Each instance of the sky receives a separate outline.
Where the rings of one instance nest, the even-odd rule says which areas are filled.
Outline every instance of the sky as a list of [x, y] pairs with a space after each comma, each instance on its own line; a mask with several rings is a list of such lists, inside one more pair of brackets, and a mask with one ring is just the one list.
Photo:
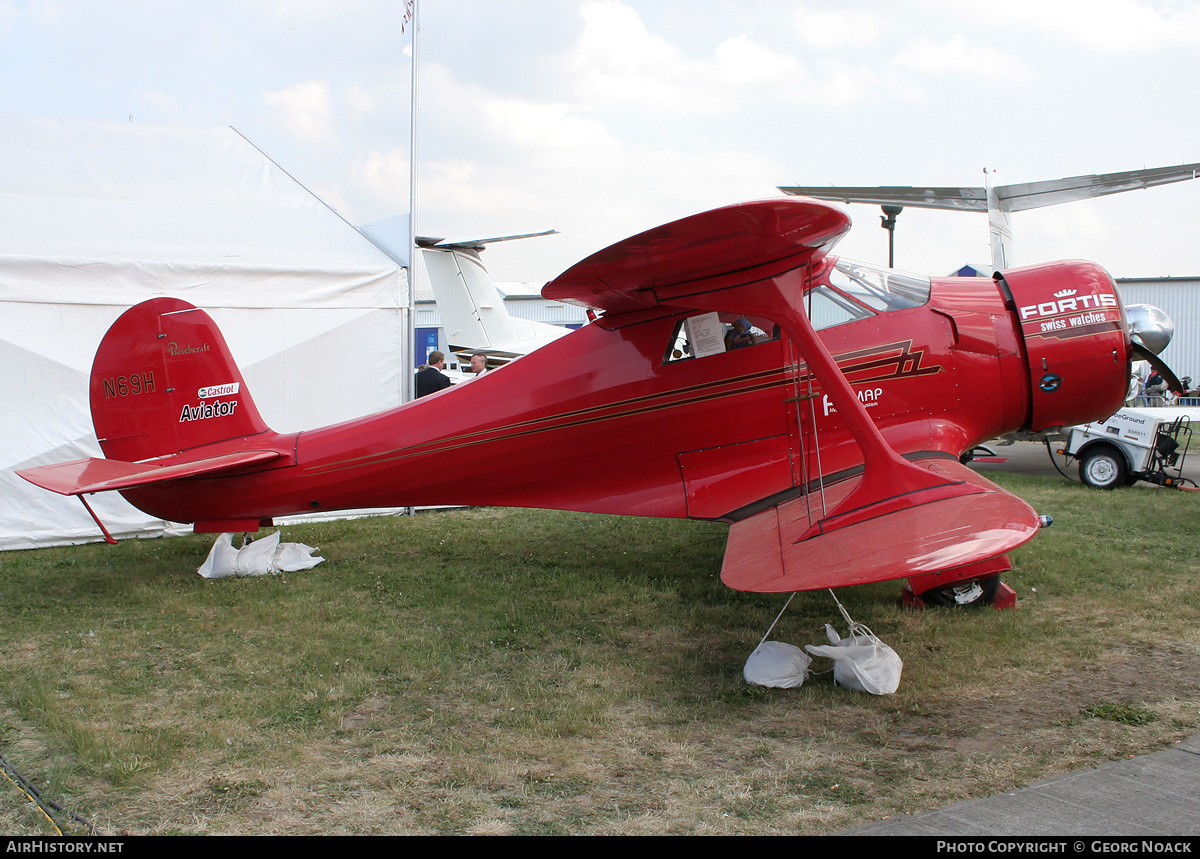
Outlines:
[[[417, 224], [420, 234], [459, 237], [558, 229], [562, 234], [491, 247], [483, 257], [497, 280], [546, 281], [593, 251], [655, 225], [717, 206], [779, 195], [776, 185], [982, 185], [985, 167], [1003, 184], [1200, 161], [1200, 115], [1192, 89], [1200, 66], [1200, 0], [741, 0], [422, 0], [420, 7]], [[354, 224], [366, 224], [408, 211], [411, 62], [402, 50], [404, 2], [391, 0], [0, 0], [0, 112], [171, 126], [233, 126]], [[1200, 275], [1200, 180], [1013, 215], [1018, 263], [1074, 258], [1095, 259], [1119, 277]], [[896, 230], [896, 267], [933, 275], [989, 260], [985, 216], [905, 209]], [[888, 243], [876, 206], [851, 206], [855, 226], [835, 252], [885, 264]]]

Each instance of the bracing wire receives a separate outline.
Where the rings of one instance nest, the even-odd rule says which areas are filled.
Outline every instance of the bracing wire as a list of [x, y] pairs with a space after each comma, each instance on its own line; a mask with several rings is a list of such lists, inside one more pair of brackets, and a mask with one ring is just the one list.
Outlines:
[[846, 609], [838, 599], [832, 588], [829, 588], [829, 594], [834, 601], [847, 624], [850, 637], [864, 635], [878, 642], [878, 637], [865, 625], [853, 620]]
[[796, 596], [796, 592], [792, 592], [789, 596], [783, 607], [779, 612], [760, 641], [758, 646], [761, 647], [773, 630], [790, 604], [792, 600]]

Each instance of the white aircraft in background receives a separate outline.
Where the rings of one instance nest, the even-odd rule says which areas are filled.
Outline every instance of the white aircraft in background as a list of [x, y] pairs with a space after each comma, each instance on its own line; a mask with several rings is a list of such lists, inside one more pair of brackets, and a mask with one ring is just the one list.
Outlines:
[[[557, 229], [538, 232], [482, 238], [450, 239], [431, 237], [416, 237], [416, 246], [423, 251], [427, 270], [450, 351], [460, 356], [478, 351], [487, 352], [491, 366], [504, 363], [570, 333], [568, 328], [511, 316], [504, 303], [504, 298], [480, 258], [480, 254], [490, 243], [557, 234]], [[408, 271], [414, 269], [407, 214], [356, 228], [366, 237]], [[446, 373], [457, 382], [474, 376], [459, 376], [456, 371]]]
[[422, 251], [448, 345], [453, 352], [487, 351], [489, 358], [511, 359], [528, 353], [569, 333], [569, 328], [515, 317], [509, 314], [501, 294], [481, 260], [480, 254], [490, 243], [555, 234], [556, 229], [541, 232], [473, 239], [450, 239], [418, 237], [416, 243]]
[[[1014, 265], [1013, 236], [1009, 215], [1015, 212], [1193, 179], [1200, 175], [1200, 162], [1178, 166], [1145, 169], [1109, 174], [1097, 174], [1029, 183], [993, 186], [987, 178], [985, 187], [914, 187], [892, 186], [866, 187], [838, 186], [778, 186], [785, 193], [848, 203], [875, 203], [895, 210], [884, 213], [894, 217], [902, 206], [925, 208], [987, 212], [989, 222], [993, 270], [1001, 271]], [[993, 174], [985, 169], [985, 178]]]

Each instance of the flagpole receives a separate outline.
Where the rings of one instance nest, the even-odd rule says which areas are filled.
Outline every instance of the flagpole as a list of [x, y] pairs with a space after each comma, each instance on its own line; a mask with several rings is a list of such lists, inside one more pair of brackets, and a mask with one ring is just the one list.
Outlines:
[[420, 30], [420, 0], [410, 0], [411, 18], [408, 24], [412, 27], [411, 58], [410, 131], [409, 200], [409, 229], [408, 244], [410, 260], [407, 275], [408, 283], [407, 356], [403, 363], [404, 373], [402, 398], [405, 403], [414, 399], [414, 369], [411, 365], [414, 356], [415, 340], [415, 304], [417, 257], [416, 241], [417, 229], [417, 163], [419, 67], [418, 61]]

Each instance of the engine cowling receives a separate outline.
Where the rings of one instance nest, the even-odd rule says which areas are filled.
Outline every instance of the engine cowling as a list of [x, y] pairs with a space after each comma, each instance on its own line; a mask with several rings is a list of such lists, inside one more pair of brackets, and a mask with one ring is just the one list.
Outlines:
[[1025, 347], [1031, 389], [1030, 408], [1025, 429], [1036, 432], [1059, 426], [1075, 425], [1108, 417], [1122, 406], [1128, 386], [1132, 356], [1127, 318], [1113, 279], [1103, 267], [1087, 261], [1063, 261], [1003, 271], [994, 276], [1006, 293]]

